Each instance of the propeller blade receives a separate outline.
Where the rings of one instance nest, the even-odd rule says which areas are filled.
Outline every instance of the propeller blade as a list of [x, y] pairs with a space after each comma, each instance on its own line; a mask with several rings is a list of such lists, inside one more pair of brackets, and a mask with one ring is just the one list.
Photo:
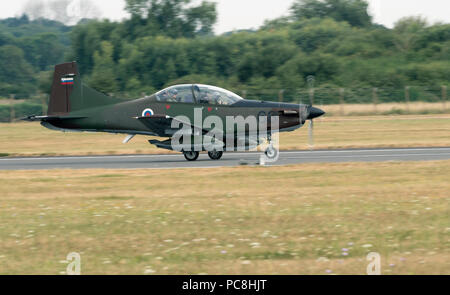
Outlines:
[[309, 135], [309, 146], [312, 150], [314, 147], [314, 122], [311, 118], [308, 131]]
[[301, 105], [299, 109], [298, 115], [299, 117], [299, 121], [302, 127], [305, 122], [306, 122], [309, 115], [309, 111], [307, 106], [303, 106]]

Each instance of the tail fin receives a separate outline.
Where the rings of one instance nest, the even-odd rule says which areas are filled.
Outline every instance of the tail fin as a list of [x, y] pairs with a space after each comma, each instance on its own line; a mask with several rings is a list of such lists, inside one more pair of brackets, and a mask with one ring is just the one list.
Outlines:
[[48, 109], [48, 115], [62, 115], [70, 113], [71, 109], [70, 102], [69, 98], [74, 90], [75, 82], [75, 78], [79, 76], [77, 65], [74, 61], [73, 63], [68, 63], [57, 65], [55, 67], [50, 99]]
[[56, 65], [55, 68], [48, 110], [48, 116], [56, 116], [67, 115], [73, 112], [91, 108], [114, 104], [118, 103], [123, 101], [110, 97], [86, 86], [82, 82], [79, 74], [78, 67], [76, 62], [73, 62]]

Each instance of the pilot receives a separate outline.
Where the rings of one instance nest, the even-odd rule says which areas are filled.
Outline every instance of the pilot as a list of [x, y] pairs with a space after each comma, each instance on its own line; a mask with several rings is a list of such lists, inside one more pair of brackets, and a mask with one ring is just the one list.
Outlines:
[[222, 105], [224, 104], [224, 101], [223, 101], [219, 92], [215, 92], [214, 95], [214, 100], [217, 104]]
[[168, 95], [167, 91], [163, 91], [157, 98], [158, 101], [162, 101], [163, 102], [167, 101], [168, 97]]
[[209, 92], [204, 92], [206, 93], [202, 93], [201, 97], [200, 102], [201, 103], [207, 104], [211, 102], [212, 98]]
[[175, 89], [171, 89], [169, 92], [169, 99], [168, 97], [167, 102], [178, 102], [177, 95], [178, 95], [178, 91]]

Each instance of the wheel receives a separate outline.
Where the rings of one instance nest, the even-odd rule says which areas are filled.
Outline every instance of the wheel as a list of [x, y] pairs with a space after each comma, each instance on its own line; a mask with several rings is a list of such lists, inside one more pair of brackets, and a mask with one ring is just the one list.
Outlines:
[[278, 154], [279, 153], [277, 149], [275, 149], [272, 145], [270, 146], [266, 149], [265, 154], [268, 159], [273, 159], [277, 158]]
[[198, 158], [200, 153], [196, 151], [188, 151], [183, 153], [186, 160], [189, 161], [196, 161]]
[[223, 152], [221, 151], [210, 151], [212, 152], [208, 152], [208, 157], [209, 155], [210, 159], [215, 160], [220, 160], [222, 158], [223, 154]]

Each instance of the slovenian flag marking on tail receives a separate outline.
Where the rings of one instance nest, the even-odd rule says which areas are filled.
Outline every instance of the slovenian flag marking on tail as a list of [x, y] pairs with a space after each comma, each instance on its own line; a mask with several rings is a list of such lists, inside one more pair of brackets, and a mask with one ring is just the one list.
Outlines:
[[61, 81], [61, 85], [73, 85], [74, 83], [74, 78], [72, 77], [70, 78], [62, 78]]

